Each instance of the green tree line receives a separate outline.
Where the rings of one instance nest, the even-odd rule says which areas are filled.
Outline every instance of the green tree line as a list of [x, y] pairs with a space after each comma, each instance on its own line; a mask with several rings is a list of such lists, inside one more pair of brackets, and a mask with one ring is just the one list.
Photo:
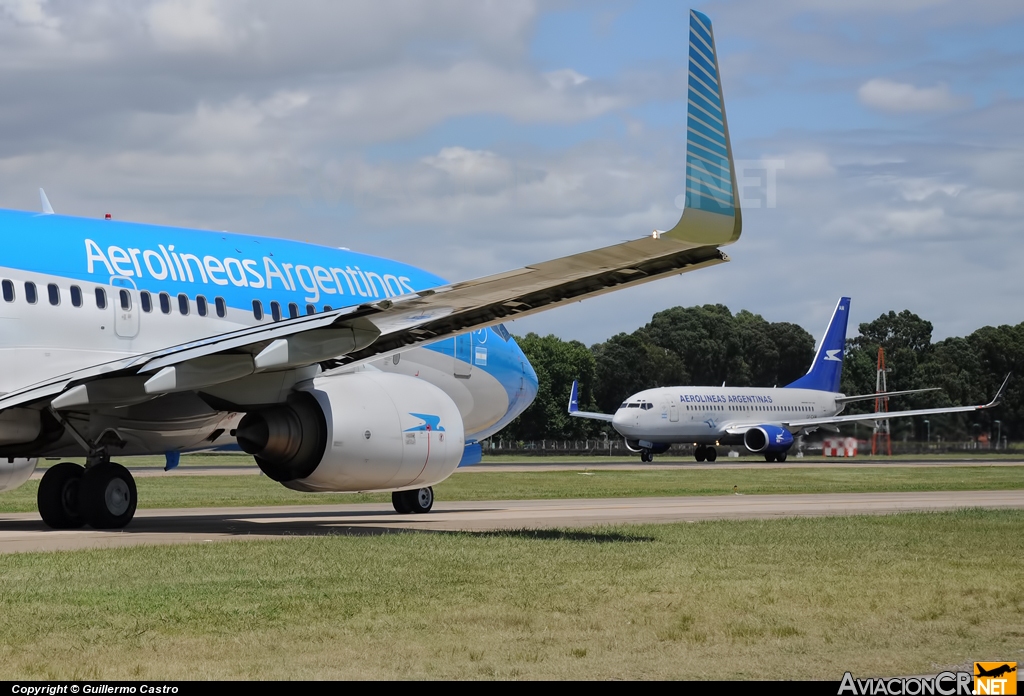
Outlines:
[[[535, 402], [502, 432], [502, 437], [525, 440], [586, 438], [612, 431], [606, 423], [569, 417], [565, 410], [573, 379], [580, 380], [580, 409], [612, 413], [629, 395], [648, 388], [677, 385], [782, 387], [806, 373], [814, 354], [814, 338], [800, 326], [786, 322], [771, 322], [744, 309], [735, 314], [719, 304], [668, 309], [655, 314], [649, 323], [630, 334], [621, 333], [588, 348], [583, 343], [530, 333], [516, 339], [538, 373], [539, 391]], [[932, 324], [906, 309], [898, 313], [891, 311], [859, 326], [859, 335], [847, 340], [841, 390], [848, 395], [875, 393], [878, 347], [884, 347], [888, 391], [935, 387], [939, 390], [890, 399], [890, 411], [983, 403], [989, 401], [1007, 373], [1013, 372], [1002, 405], [989, 411], [933, 416], [926, 425], [923, 418], [891, 420], [893, 439], [961, 440], [981, 435], [1019, 439], [1024, 433], [1024, 324], [983, 327], [970, 335], [932, 342]], [[874, 411], [874, 400], [849, 404], [845, 413]]]

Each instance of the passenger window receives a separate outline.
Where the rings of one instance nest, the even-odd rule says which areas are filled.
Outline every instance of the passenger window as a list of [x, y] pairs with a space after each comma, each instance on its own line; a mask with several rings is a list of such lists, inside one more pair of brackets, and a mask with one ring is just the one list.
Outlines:
[[188, 296], [183, 293], [178, 295], [178, 300], [179, 310], [181, 315], [186, 316], [189, 314], [190, 305]]
[[32, 282], [25, 282], [25, 289], [26, 301], [30, 304], [35, 304], [37, 301], [37, 292], [35, 284]]
[[48, 294], [48, 298], [51, 305], [55, 306], [59, 305], [60, 301], [60, 296], [59, 289], [57, 285], [52, 283], [47, 285]]
[[119, 296], [121, 309], [126, 311], [130, 310], [132, 305], [130, 293], [124, 289], [119, 290]]
[[216, 312], [217, 316], [222, 318], [226, 316], [226, 303], [223, 297], [216, 297], [215, 302]]
[[14, 289], [14, 285], [12, 281], [8, 280], [3, 280], [2, 285], [3, 297], [6, 302], [13, 302], [15, 298]]
[[197, 295], [196, 300], [197, 313], [201, 316], [207, 316], [208, 312], [208, 304], [205, 296], [201, 295]]
[[75, 307], [81, 307], [83, 304], [83, 299], [82, 292], [80, 287], [73, 284], [70, 288], [70, 293], [72, 305]]
[[151, 294], [147, 291], [142, 291], [140, 294], [140, 302], [142, 310], [147, 313], [151, 312], [153, 308]]
[[252, 305], [254, 318], [258, 321], [262, 320], [264, 315], [262, 306], [261, 301], [257, 299], [252, 301]]
[[160, 307], [163, 314], [170, 314], [171, 310], [169, 294], [165, 292], [161, 292], [159, 296]]
[[307, 304], [306, 307], [306, 314], [309, 315], [314, 315], [316, 312], [316, 307], [312, 304]]
[[275, 322], [280, 321], [282, 317], [280, 304], [276, 301], [271, 301], [271, 311], [272, 317]]
[[106, 293], [103, 287], [97, 287], [95, 290], [95, 299], [97, 308], [101, 310], [105, 309], [107, 305]]
[[294, 318], [298, 317], [299, 313], [298, 307], [296, 303], [289, 303], [288, 307], [289, 313], [289, 318]]

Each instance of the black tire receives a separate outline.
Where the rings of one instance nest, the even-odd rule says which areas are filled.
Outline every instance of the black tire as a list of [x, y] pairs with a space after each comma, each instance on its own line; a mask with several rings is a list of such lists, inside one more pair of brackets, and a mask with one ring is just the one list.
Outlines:
[[80, 484], [85, 470], [82, 466], [69, 462], [62, 462], [48, 469], [44, 474], [37, 490], [37, 507], [44, 524], [53, 529], [74, 529], [85, 525], [85, 520], [80, 511]]
[[715, 462], [717, 458], [717, 450], [713, 447], [708, 446], [706, 450], [706, 458], [708, 462]]
[[400, 514], [407, 514], [412, 512], [408, 505], [407, 498], [407, 491], [398, 491], [392, 493], [392, 503], [396, 512]]
[[697, 462], [701, 462], [705, 461], [706, 457], [706, 450], [705, 446], [697, 446], [694, 451], [694, 457]]
[[417, 514], [421, 514], [429, 512], [432, 507], [434, 500], [434, 496], [432, 486], [405, 492], [407, 496], [407, 504], [411, 512]]
[[133, 519], [137, 505], [137, 489], [133, 477], [125, 467], [112, 462], [108, 462], [95, 465], [86, 470], [82, 478], [79, 494], [79, 499], [83, 517], [88, 524], [96, 529], [114, 529], [123, 528]]
[[766, 453], [764, 456], [765, 461], [770, 463], [776, 461], [776, 454], [774, 453]]
[[781, 452], [776, 455], [776, 461], [781, 463], [786, 461], [787, 457], [788, 456], [786, 452]]

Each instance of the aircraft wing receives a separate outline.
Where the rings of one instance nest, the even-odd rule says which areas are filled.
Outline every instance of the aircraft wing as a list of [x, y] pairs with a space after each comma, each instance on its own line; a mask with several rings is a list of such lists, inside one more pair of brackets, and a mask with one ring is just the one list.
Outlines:
[[[351, 366], [430, 342], [617, 289], [724, 262], [728, 257], [715, 245], [683, 241], [665, 234], [658, 239], [646, 238], [537, 264], [516, 270], [381, 301], [247, 328], [83, 369], [0, 396], [0, 410], [47, 399], [90, 382], [137, 375], [147, 378], [130, 388], [123, 381], [105, 403], [142, 400], [158, 394], [228, 382], [253, 373], [322, 363], [325, 368]], [[54, 404], [57, 408], [99, 402], [80, 388], [77, 396]]]
[[936, 408], [877, 413], [856, 414], [826, 418], [819, 418], [787, 421], [783, 425], [793, 428], [840, 424], [854, 422], [880, 422], [895, 418], [922, 416], [977, 411], [992, 408], [1000, 403], [1010, 376], [1007, 376], [993, 399], [987, 404], [968, 406]]
[[139, 402], [160, 394], [226, 384], [255, 373], [286, 370], [319, 365], [326, 369], [356, 365], [412, 347], [623, 288], [721, 263], [729, 259], [720, 248], [739, 239], [742, 226], [736, 179], [710, 20], [699, 12], [690, 12], [687, 141], [684, 211], [675, 227], [648, 236], [464, 282], [449, 284], [381, 301], [239, 330], [90, 367], [0, 396], [0, 409], [50, 402], [55, 410], [93, 404], [120, 405]]

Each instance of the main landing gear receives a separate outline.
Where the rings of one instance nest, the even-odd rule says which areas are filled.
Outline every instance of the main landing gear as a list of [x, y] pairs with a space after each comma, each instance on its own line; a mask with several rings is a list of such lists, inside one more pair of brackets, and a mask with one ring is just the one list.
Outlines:
[[432, 507], [434, 500], [434, 496], [432, 487], [423, 488], [403, 491], [399, 491], [392, 493], [392, 502], [395, 509], [399, 514], [416, 513], [420, 514], [428, 512]]
[[641, 462], [645, 463], [649, 463], [653, 462], [654, 454], [650, 449], [646, 448], [642, 448], [640, 451], [640, 458]]
[[86, 468], [70, 462], [65, 462], [55, 465], [45, 472], [37, 492], [38, 509], [45, 525], [55, 529], [72, 529], [87, 525], [97, 529], [116, 529], [124, 527], [133, 519], [137, 505], [137, 489], [132, 475], [124, 466], [108, 461], [100, 461]]
[[778, 453], [766, 453], [764, 456], [766, 462], [785, 462], [787, 458], [787, 452], [780, 452]]
[[712, 462], [716, 461], [717, 457], [717, 452], [716, 448], [712, 446], [698, 445], [694, 451], [694, 457], [697, 462], [701, 462], [705, 461]]

